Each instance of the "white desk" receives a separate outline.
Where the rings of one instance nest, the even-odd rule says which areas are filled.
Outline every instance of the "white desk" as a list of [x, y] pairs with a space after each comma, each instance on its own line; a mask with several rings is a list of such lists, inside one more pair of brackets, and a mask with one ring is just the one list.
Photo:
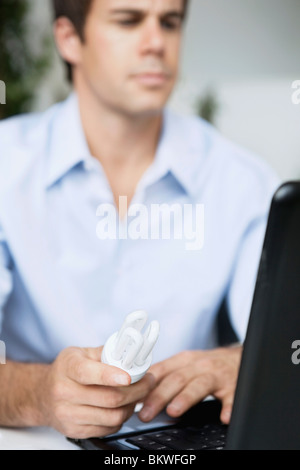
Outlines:
[[71, 443], [63, 436], [53, 429], [47, 428], [14, 429], [0, 428], [0, 450], [80, 450], [79, 448]]

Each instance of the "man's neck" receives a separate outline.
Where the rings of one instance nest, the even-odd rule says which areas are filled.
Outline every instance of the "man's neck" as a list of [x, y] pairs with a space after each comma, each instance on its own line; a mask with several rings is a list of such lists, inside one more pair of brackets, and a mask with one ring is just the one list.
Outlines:
[[100, 162], [108, 180], [121, 218], [125, 216], [119, 205], [120, 197], [125, 195], [129, 207], [139, 182], [146, 171], [154, 161], [162, 127], [162, 113], [145, 116], [131, 116], [103, 107], [88, 93], [78, 93], [79, 106], [82, 124], [86, 139], [92, 156]]
[[154, 160], [162, 126], [162, 113], [147, 115], [139, 115], [135, 116], [126, 114], [103, 106], [88, 94], [78, 93], [80, 113], [84, 132], [91, 154], [98, 159], [105, 169], [110, 169], [121, 170], [125, 168], [141, 168], [149, 166]]

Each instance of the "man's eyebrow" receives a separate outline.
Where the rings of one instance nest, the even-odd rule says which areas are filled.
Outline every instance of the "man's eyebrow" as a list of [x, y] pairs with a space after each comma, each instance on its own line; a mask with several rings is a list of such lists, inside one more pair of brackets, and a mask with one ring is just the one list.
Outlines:
[[[110, 14], [112, 15], [125, 14], [139, 16], [144, 16], [148, 13], [147, 12], [146, 10], [142, 10], [130, 8], [126, 8], [121, 9], [116, 9], [110, 10]], [[184, 14], [183, 10], [166, 10], [160, 14], [160, 17], [174, 17], [182, 19], [184, 18]]]

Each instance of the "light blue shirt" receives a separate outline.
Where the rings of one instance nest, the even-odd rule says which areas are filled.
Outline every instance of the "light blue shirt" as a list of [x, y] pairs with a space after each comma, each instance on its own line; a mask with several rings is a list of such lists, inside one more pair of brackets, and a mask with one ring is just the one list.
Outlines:
[[[6, 344], [8, 358], [13, 360], [51, 362], [61, 350], [69, 346], [92, 347], [103, 345], [109, 336], [120, 328], [126, 315], [135, 310], [142, 309], [148, 311], [149, 319], [160, 321], [160, 336], [155, 349], [153, 362], [162, 360], [183, 350], [216, 347], [216, 315], [222, 301], [226, 297], [232, 323], [241, 342], [245, 336], [270, 201], [280, 181], [262, 160], [227, 140], [211, 126], [198, 118], [178, 115], [168, 109], [164, 111], [164, 125], [154, 162], [139, 181], [130, 209], [143, 208], [140, 220], [148, 216], [149, 230], [155, 224], [149, 217], [151, 206], [164, 204], [203, 209], [194, 219], [195, 224], [200, 220], [202, 225], [198, 249], [188, 249], [191, 239], [171, 235], [169, 239], [132, 236], [138, 232], [136, 225], [130, 237], [124, 236], [124, 223], [116, 225], [123, 230], [122, 236], [99, 237], [100, 208], [113, 207], [114, 199], [108, 180], [99, 161], [91, 156], [82, 128], [76, 94], [72, 93], [66, 101], [55, 105], [43, 113], [25, 115], [0, 122], [0, 300], [1, 338]], [[134, 216], [128, 216], [128, 223], [134, 221]]]

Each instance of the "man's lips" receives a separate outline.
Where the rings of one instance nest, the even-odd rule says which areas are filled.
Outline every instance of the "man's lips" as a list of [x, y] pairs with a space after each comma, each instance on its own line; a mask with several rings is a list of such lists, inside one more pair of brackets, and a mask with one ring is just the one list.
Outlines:
[[170, 78], [171, 77], [167, 74], [163, 73], [151, 72], [144, 72], [134, 75], [135, 80], [139, 83], [150, 87], [155, 87], [164, 85]]

